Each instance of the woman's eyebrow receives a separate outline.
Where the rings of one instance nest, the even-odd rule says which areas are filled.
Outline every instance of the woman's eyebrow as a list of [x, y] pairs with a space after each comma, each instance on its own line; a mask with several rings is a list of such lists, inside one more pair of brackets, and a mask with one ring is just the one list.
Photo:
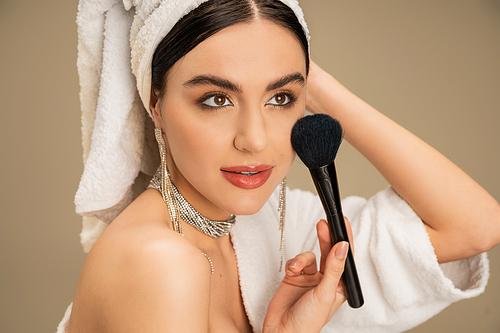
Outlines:
[[266, 89], [268, 92], [273, 90], [278, 89], [288, 84], [299, 84], [303, 86], [305, 83], [305, 79], [302, 74], [298, 73], [300, 72], [296, 72], [289, 75], [287, 75], [283, 77], [268, 85]]
[[210, 75], [199, 75], [184, 83], [183, 85], [186, 87], [192, 88], [200, 86], [209, 85], [215, 86], [238, 93], [242, 93], [242, 89], [228, 80], [216, 76]]
[[[183, 86], [190, 88], [207, 85], [215, 86], [238, 93], [242, 92], [242, 88], [228, 80], [212, 75], [198, 75], [183, 84]], [[266, 89], [267, 92], [277, 89], [292, 83], [295, 84], [299, 84], [303, 86], [305, 83], [305, 79], [302, 74], [296, 72], [280, 78], [277, 80], [269, 84]]]

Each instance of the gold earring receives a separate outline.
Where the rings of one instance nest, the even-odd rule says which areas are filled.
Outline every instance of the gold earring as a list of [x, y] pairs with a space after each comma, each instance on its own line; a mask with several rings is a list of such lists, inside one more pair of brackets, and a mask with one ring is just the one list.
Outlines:
[[161, 193], [163, 198], [167, 205], [168, 210], [172, 223], [174, 230], [180, 234], [182, 234], [182, 229], [179, 216], [178, 204], [175, 195], [174, 189], [168, 172], [167, 163], [166, 145], [162, 135], [162, 131], [161, 128], [155, 128], [155, 137], [158, 143], [160, 153], [161, 165]]
[[280, 221], [279, 222], [279, 228], [281, 232], [280, 247], [281, 256], [280, 267], [279, 271], [281, 272], [284, 258], [284, 226], [285, 222], [286, 202], [286, 185], [287, 181], [286, 177], [281, 181], [279, 189], [279, 206], [278, 204], [279, 217]]

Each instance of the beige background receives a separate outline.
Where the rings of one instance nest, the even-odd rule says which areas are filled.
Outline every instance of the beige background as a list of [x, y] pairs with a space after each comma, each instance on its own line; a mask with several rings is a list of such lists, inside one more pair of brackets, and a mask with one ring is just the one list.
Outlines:
[[[0, 332], [53, 332], [73, 296], [84, 257], [79, 243], [80, 218], [74, 213], [73, 199], [82, 169], [80, 139], [79, 90], [76, 69], [76, 0], [0, 0], [0, 136], [1, 152], [0, 231]], [[497, 128], [500, 122], [500, 2], [496, 0], [459, 1], [455, 0], [385, 1], [357, 1], [303, 0], [302, 4], [312, 33], [312, 58], [327, 69], [349, 88], [373, 105], [430, 143], [454, 161], [500, 201], [500, 132]], [[479, 297], [454, 304], [437, 316], [411, 332], [500, 332], [500, 247], [489, 252], [491, 263], [491, 278], [485, 293]], [[369, 197], [387, 184], [368, 163], [345, 142], [337, 158], [342, 196], [355, 194]], [[313, 188], [307, 172], [297, 161], [288, 179], [292, 187]]]

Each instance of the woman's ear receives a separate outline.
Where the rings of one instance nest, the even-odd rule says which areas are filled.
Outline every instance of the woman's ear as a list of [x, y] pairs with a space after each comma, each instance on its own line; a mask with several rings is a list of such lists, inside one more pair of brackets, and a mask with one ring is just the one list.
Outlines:
[[162, 128], [163, 123], [162, 120], [161, 115], [160, 104], [159, 100], [153, 90], [154, 89], [151, 89], [150, 96], [149, 108], [154, 120], [155, 128]]

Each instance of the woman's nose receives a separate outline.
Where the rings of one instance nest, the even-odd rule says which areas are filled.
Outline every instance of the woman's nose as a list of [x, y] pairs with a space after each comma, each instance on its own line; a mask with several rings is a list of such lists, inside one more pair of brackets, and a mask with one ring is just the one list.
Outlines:
[[264, 151], [270, 144], [263, 115], [261, 109], [253, 109], [251, 110], [242, 110], [239, 116], [236, 134], [234, 140], [234, 145], [236, 149], [254, 154], [258, 154]]

